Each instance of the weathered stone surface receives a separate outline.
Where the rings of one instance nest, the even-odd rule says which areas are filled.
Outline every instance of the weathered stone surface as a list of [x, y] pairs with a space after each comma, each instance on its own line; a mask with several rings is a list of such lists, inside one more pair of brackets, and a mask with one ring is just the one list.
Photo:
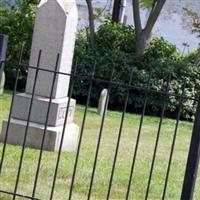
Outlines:
[[[25, 130], [27, 123], [26, 121], [12, 119], [9, 127], [7, 143], [9, 144], [16, 145], [22, 145], [25, 133]], [[60, 142], [63, 129], [63, 126], [53, 127], [48, 126], [50, 127], [47, 127], [43, 149], [49, 151], [58, 151], [59, 149]], [[29, 126], [26, 142], [26, 147], [30, 147], [38, 149], [40, 149], [43, 135], [44, 133], [44, 125], [40, 125], [35, 123], [30, 123]], [[62, 147], [62, 151], [75, 151], [77, 143], [78, 137], [79, 128], [76, 124], [72, 123], [71, 123], [66, 125], [66, 127], [64, 135], [64, 139]], [[1, 142], [4, 142], [7, 124], [7, 120], [3, 122], [2, 133], [0, 139]]]
[[[42, 0], [39, 4], [35, 22], [32, 44], [30, 62], [29, 64], [32, 66], [37, 66], [38, 54], [40, 49], [42, 50], [42, 54], [40, 62], [40, 68], [44, 68], [50, 70], [54, 70], [56, 62], [57, 54], [60, 53], [60, 59], [58, 69], [59, 72], [70, 73], [71, 71], [72, 62], [74, 51], [75, 40], [78, 21], [78, 17], [77, 8], [74, 0], [67, 1], [59, 0]], [[41, 96], [49, 98], [53, 79], [53, 73], [49, 72], [39, 71], [35, 94]], [[70, 80], [69, 76], [63, 75], [58, 75], [56, 80], [53, 95], [54, 98], [68, 97], [69, 80]], [[35, 74], [35, 69], [29, 69], [27, 82], [26, 89], [26, 93], [32, 93], [33, 86]]]
[[0, 81], [0, 95], [2, 95], [4, 90], [5, 80], [5, 74], [3, 71]]
[[[68, 97], [64, 97], [66, 98], [53, 99], [50, 108], [48, 123], [49, 126], [59, 126], [64, 124], [64, 121], [68, 103]], [[33, 122], [41, 124], [45, 124], [47, 116], [47, 112], [49, 104], [49, 99], [47, 98], [37, 96], [36, 98], [35, 96], [32, 106], [32, 110], [31, 114], [30, 121]], [[28, 115], [30, 106], [31, 99], [31, 95], [24, 93], [15, 96], [14, 104], [12, 112], [12, 117], [17, 119], [26, 120], [28, 119]], [[70, 103], [67, 120], [67, 123], [72, 123], [73, 121], [76, 103], [75, 99], [70, 99]]]
[[[107, 106], [106, 103], [106, 99], [108, 94], [108, 90], [107, 89], [103, 89], [100, 96], [98, 107], [98, 113], [101, 117], [103, 115], [104, 111], [104, 109], [106, 109], [107, 112], [108, 101], [107, 104]], [[105, 108], [105, 106], [107, 107]]]

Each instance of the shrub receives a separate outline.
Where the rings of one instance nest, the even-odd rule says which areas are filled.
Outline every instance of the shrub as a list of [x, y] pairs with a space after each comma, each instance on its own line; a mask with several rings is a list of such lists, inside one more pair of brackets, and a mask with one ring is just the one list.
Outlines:
[[[90, 48], [86, 35], [83, 30], [79, 33], [76, 44], [75, 55], [78, 59], [77, 73], [81, 75], [89, 75], [91, 74], [94, 63], [96, 63], [95, 77], [98, 78], [109, 80], [113, 65], [115, 65], [115, 70], [113, 78], [114, 81], [122, 83], [127, 83], [132, 70], [134, 71], [132, 85], [139, 87], [144, 87], [146, 83], [150, 72], [152, 73], [151, 88], [155, 90], [164, 90], [166, 87], [166, 83], [170, 73], [171, 75], [170, 93], [181, 94], [183, 82], [185, 78], [187, 79], [186, 90], [186, 95], [196, 97], [200, 88], [200, 77], [199, 66], [193, 65], [193, 53], [185, 57], [184, 57], [177, 51], [176, 47], [163, 39], [154, 38], [146, 49], [144, 55], [140, 57], [137, 57], [134, 52], [135, 46], [135, 34], [134, 27], [130, 26], [126, 26], [119, 24], [114, 24], [108, 21], [107, 21], [98, 28], [96, 35], [96, 50], [94, 53]], [[111, 90], [110, 101], [110, 107], [114, 109], [120, 109], [124, 102], [124, 97], [126, 93], [126, 87], [113, 85]], [[130, 92], [128, 111], [140, 112], [143, 106], [144, 92], [134, 90]], [[148, 101], [147, 113], [157, 115], [159, 114], [163, 104], [163, 96], [152, 94]], [[89, 82], [83, 79], [76, 82], [74, 90], [74, 95], [76, 99], [82, 101], [86, 98], [89, 86]], [[190, 119], [194, 117], [195, 109], [195, 102], [187, 100], [184, 104], [182, 115], [183, 118]], [[169, 97], [167, 101], [167, 107], [166, 112], [168, 116], [175, 117], [179, 101], [176, 97]], [[95, 82], [95, 88], [92, 92], [91, 97], [91, 103], [97, 105], [100, 93], [102, 89], [108, 86], [105, 84], [100, 84]]]
[[[37, 0], [16, 0], [14, 5], [8, 1], [4, 0], [0, 2], [0, 14], [1, 18], [0, 23], [0, 33], [9, 35], [9, 41], [7, 53], [6, 65], [5, 69], [6, 77], [6, 88], [13, 88], [15, 77], [15, 72], [20, 50], [23, 44], [24, 46], [24, 51], [23, 58], [24, 62], [28, 63], [30, 52], [33, 28], [33, 24], [36, 10]], [[19, 78], [19, 82], [18, 86], [20, 90], [20, 88], [24, 88], [26, 79], [26, 69], [22, 67], [21, 73]]]

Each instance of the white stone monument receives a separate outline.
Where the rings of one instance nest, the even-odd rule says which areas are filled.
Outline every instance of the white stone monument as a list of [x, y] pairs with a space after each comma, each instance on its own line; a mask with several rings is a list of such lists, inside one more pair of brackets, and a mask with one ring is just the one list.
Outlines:
[[[78, 20], [78, 15], [75, 0], [41, 0], [37, 10], [33, 36], [30, 60], [29, 66], [36, 66], [40, 49], [42, 50], [42, 53], [40, 63], [40, 68], [44, 68], [50, 70], [55, 70], [56, 59], [59, 52], [60, 58], [58, 66], [58, 72], [71, 73], [71, 71]], [[45, 123], [53, 79], [53, 73], [43, 71], [39, 71], [37, 81], [30, 120], [26, 143], [26, 147], [40, 148], [45, 125]], [[50, 151], [55, 151], [59, 149], [60, 143], [68, 101], [68, 94], [70, 77], [65, 75], [57, 75], [53, 92], [53, 97], [50, 110], [47, 130], [45, 138], [44, 149]], [[12, 112], [12, 118], [8, 134], [8, 143], [16, 145], [22, 145], [25, 132], [33, 87], [36, 69], [29, 69], [25, 93], [16, 95]], [[77, 143], [79, 128], [73, 121], [76, 102], [74, 99], [71, 99], [67, 122], [62, 149], [68, 151], [75, 151]], [[7, 125], [7, 121], [4, 121], [1, 137], [1, 141], [4, 141], [5, 134]]]
[[108, 100], [106, 104], [106, 101], [108, 93], [108, 90], [107, 89], [103, 89], [101, 92], [101, 94], [99, 100], [98, 109], [98, 113], [101, 117], [103, 115], [104, 111], [104, 109], [106, 109], [105, 112], [107, 112]]

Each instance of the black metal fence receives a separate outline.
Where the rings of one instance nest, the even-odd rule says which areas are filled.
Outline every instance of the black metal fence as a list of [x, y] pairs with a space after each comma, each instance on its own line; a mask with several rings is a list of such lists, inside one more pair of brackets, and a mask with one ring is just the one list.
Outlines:
[[[16, 177], [13, 184], [1, 186], [0, 191], [0, 199], [89, 199], [162, 199], [175, 199], [179, 197], [167, 194], [170, 183], [179, 191], [181, 200], [189, 200], [193, 199], [194, 191], [198, 168], [198, 164], [200, 155], [200, 98], [185, 96], [185, 88], [187, 81], [183, 81], [181, 94], [177, 94], [169, 92], [170, 78], [164, 85], [166, 90], [155, 90], [151, 88], [151, 73], [145, 87], [132, 86], [133, 72], [130, 73], [129, 82], [128, 84], [113, 81], [115, 69], [115, 65], [113, 65], [109, 81], [95, 76], [95, 64], [90, 75], [81, 76], [77, 74], [75, 69], [72, 74], [62, 73], [57, 71], [59, 59], [59, 53], [56, 60], [55, 70], [48, 70], [39, 66], [39, 61], [42, 53], [40, 50], [38, 61], [38, 66], [28, 66], [22, 63], [22, 53], [21, 53], [16, 73], [16, 80], [11, 102], [10, 111], [5, 139], [2, 145], [0, 169], [1, 176], [0, 183], [4, 177], [3, 174], [6, 173], [8, 159], [15, 159], [19, 162], [17, 166], [11, 166], [16, 173]], [[88, 179], [88, 186], [83, 190], [79, 191], [79, 187], [74, 183], [81, 180], [80, 176], [76, 181], [77, 172], [79, 170], [79, 162], [81, 158], [83, 148], [87, 148], [86, 146], [82, 147], [84, 138], [88, 114], [90, 111], [90, 99], [92, 91], [95, 89], [95, 83], [102, 83], [107, 84], [108, 94], [106, 100], [106, 106], [109, 101], [109, 96], [113, 86], [121, 86], [125, 88], [124, 94], [125, 98], [119, 122], [119, 130], [113, 135], [114, 139], [110, 141], [115, 147], [106, 150], [109, 152], [104, 155], [107, 160], [102, 166], [104, 169], [108, 167], [106, 163], [111, 163], [109, 173], [105, 172], [107, 177], [108, 183], [101, 182], [103, 188], [106, 188], [103, 197], [93, 196], [93, 190], [95, 186], [95, 176], [97, 176], [98, 160], [101, 154], [101, 146], [103, 143], [105, 123], [107, 114], [105, 108], [99, 124], [94, 127], [98, 130], [98, 134], [94, 138], [92, 148], [84, 159], [83, 163], [87, 166], [88, 155], [91, 159], [91, 168], [87, 170], [90, 175], [86, 175]], [[32, 151], [39, 157], [34, 161], [35, 172], [30, 181], [23, 179], [26, 186], [31, 185], [32, 190], [24, 188], [19, 190], [20, 179], [23, 167], [28, 159], [25, 155], [26, 151], [26, 142], [31, 114], [33, 101], [35, 97], [35, 89], [37, 82], [37, 76], [39, 71], [43, 71], [54, 74], [49, 101], [46, 117], [46, 121], [40, 150], [27, 150]], [[45, 184], [38, 185], [42, 165], [42, 161], [46, 153], [43, 149], [52, 99], [52, 95], [56, 78], [60, 74], [70, 76], [71, 80], [69, 94], [69, 99], [66, 111], [64, 127], [62, 133], [61, 141], [58, 152], [51, 153], [54, 165], [54, 169], [51, 174], [46, 173], [46, 177], [51, 176], [51, 180]], [[19, 158], [9, 158], [10, 151], [7, 142], [9, 128], [12, 116], [13, 103], [17, 92], [17, 85], [21, 67], [31, 68], [36, 70], [32, 95], [24, 138], [22, 138], [23, 143], [22, 147], [12, 147], [12, 151], [18, 151]], [[70, 103], [73, 94], [73, 90], [75, 82], [80, 80], [88, 82], [89, 86], [86, 102], [82, 111], [82, 122], [80, 126], [79, 140], [76, 152], [68, 154], [61, 152], [63, 142], [65, 126], [67, 121]], [[188, 145], [191, 139], [190, 148], [186, 150], [182, 158], [180, 153], [180, 160], [185, 159], [185, 164], [177, 167], [177, 171], [185, 171], [185, 177], [176, 177], [180, 181], [177, 185], [169, 181], [174, 160], [173, 159], [176, 147], [178, 131], [181, 122], [180, 118], [183, 107], [183, 103], [188, 100], [192, 100], [197, 106], [197, 111], [192, 134], [187, 136], [188, 141], [180, 145]], [[145, 140], [142, 137], [146, 110], [149, 97], [153, 95], [160, 95], [163, 100], [162, 107], [158, 121], [158, 128], [155, 134], [153, 140], [148, 141], [152, 146], [152, 152], [148, 152], [147, 169], [140, 166], [140, 171], [147, 170], [146, 176], [142, 176], [142, 179], [136, 181], [136, 168], [137, 162], [144, 159], [139, 153], [141, 140]], [[139, 122], [137, 129], [133, 128], [130, 130], [137, 133], [132, 136], [132, 151], [128, 150], [123, 151], [125, 159], [127, 153], [130, 157], [123, 161], [129, 163], [127, 171], [123, 171], [117, 178], [125, 174], [123, 181], [118, 184], [115, 180], [117, 167], [121, 164], [119, 159], [120, 153], [120, 147], [126, 125], [127, 107], [129, 103], [129, 95], [135, 90], [140, 91], [143, 95], [143, 107], [141, 115], [138, 116]], [[163, 156], [167, 152], [166, 167], [165, 172], [160, 184], [161, 185], [158, 197], [150, 198], [153, 178], [157, 165], [157, 158], [160, 162], [164, 162], [159, 156], [159, 145], [162, 135], [162, 130], [165, 118], [165, 112], [167, 105], [166, 99], [173, 96], [177, 98], [179, 103], [174, 127], [166, 127], [174, 129], [171, 135], [171, 140], [168, 141], [167, 151], [163, 152]], [[61, 165], [61, 159], [62, 155], [72, 158], [70, 154], [73, 154], [72, 163], [67, 163], [70, 167], [68, 181], [64, 182], [66, 194], [61, 197], [55, 197], [55, 189], [60, 179], [58, 181], [58, 172]], [[133, 190], [133, 183], [140, 185], [144, 178], [147, 182], [142, 187], [142, 197], [133, 197], [138, 192]], [[41, 196], [36, 190], [45, 188], [46, 184], [50, 188], [45, 197]], [[118, 196], [112, 197], [112, 190], [115, 181], [115, 191], [124, 191]], [[107, 156], [112, 151], [112, 158]], [[63, 169], [69, 169], [64, 164]], [[112, 127], [114, 132], [116, 127]], [[150, 133], [152, 129], [147, 130]], [[187, 154], [188, 160], [186, 164]]]

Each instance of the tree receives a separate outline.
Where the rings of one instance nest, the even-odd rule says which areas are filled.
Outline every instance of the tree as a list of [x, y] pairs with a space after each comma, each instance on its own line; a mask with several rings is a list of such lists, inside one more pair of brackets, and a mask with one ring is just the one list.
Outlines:
[[112, 17], [112, 21], [118, 23], [119, 21], [120, 10], [121, 0], [114, 0], [113, 10]]
[[136, 35], [136, 54], [138, 55], [142, 55], [144, 51], [146, 46], [150, 40], [152, 30], [157, 20], [166, 1], [167, 0], [147, 0], [142, 2], [144, 3], [148, 3], [146, 4], [151, 5], [150, 8], [150, 13], [146, 24], [144, 28], [142, 26], [140, 14], [140, 1], [138, 0], [132, 0], [133, 8], [133, 14], [135, 27]]
[[95, 31], [94, 18], [94, 14], [93, 9], [92, 0], [86, 0], [87, 5], [88, 9], [89, 26], [90, 34], [90, 40], [91, 46], [94, 50], [95, 48]]
[[[187, 13], [192, 19], [193, 30], [192, 30], [193, 32], [199, 34], [197, 35], [200, 39], [200, 18], [197, 13], [193, 11], [186, 8], [183, 9], [187, 12]], [[197, 51], [197, 55], [195, 60], [195, 64], [198, 65], [200, 65], [200, 46]]]
[[[193, 13], [193, 17], [194, 15], [193, 20], [193, 25], [194, 29], [193, 27], [193, 32], [194, 32], [198, 33], [198, 37], [200, 37], [200, 18], [197, 13]], [[195, 64], [198, 65], [200, 65], [200, 46], [197, 51], [197, 55], [195, 60]]]
[[196, 65], [200, 65], [200, 47], [197, 52], [197, 57], [196, 55], [195, 63]]

